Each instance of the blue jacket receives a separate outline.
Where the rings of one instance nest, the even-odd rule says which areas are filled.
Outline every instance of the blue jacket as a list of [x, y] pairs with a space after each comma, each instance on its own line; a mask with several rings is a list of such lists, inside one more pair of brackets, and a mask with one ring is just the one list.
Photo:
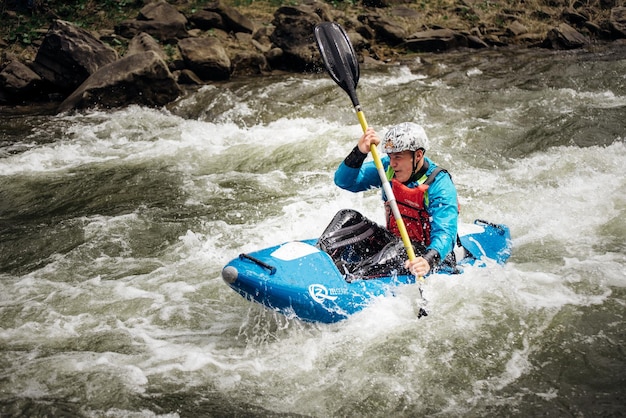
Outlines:
[[[451, 178], [447, 172], [440, 172], [428, 189], [428, 204], [426, 208], [431, 220], [431, 242], [427, 250], [433, 249], [438, 252], [442, 260], [453, 250], [456, 241], [458, 224], [458, 207], [457, 192]], [[382, 183], [377, 170], [373, 161], [366, 162], [359, 168], [348, 167], [343, 161], [335, 172], [334, 180], [336, 185], [343, 189], [354, 192], [361, 192], [373, 188], [381, 187]], [[424, 157], [429, 166], [425, 174], [429, 176], [437, 166], [428, 158]], [[390, 163], [389, 157], [385, 155], [381, 160], [386, 171]], [[417, 181], [406, 185], [410, 187], [417, 187]], [[383, 192], [383, 199], [386, 199]]]

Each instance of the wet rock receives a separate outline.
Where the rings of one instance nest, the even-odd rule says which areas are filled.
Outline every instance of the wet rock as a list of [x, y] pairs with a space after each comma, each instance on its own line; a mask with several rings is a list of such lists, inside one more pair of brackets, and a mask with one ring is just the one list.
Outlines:
[[562, 23], [557, 27], [550, 30], [543, 44], [544, 47], [554, 49], [574, 49], [582, 47], [590, 42], [588, 41], [590, 40], [568, 24]]
[[32, 67], [35, 72], [55, 89], [63, 93], [70, 93], [80, 85], [86, 79], [100, 68], [115, 61], [118, 57], [117, 52], [102, 42], [87, 31], [63, 20], [55, 20], [49, 29], [38, 51]]
[[514, 20], [506, 29], [507, 33], [514, 37], [520, 36], [524, 34], [528, 33], [528, 29], [521, 23], [517, 20]]
[[209, 10], [202, 9], [198, 11], [189, 17], [189, 22], [194, 26], [199, 29], [206, 31], [212, 29], [218, 29], [227, 30], [226, 26], [222, 17], [220, 14]]
[[405, 45], [409, 50], [419, 52], [439, 52], [462, 47], [467, 47], [469, 44], [466, 36], [458, 32], [448, 29], [436, 29], [432, 30], [428, 30], [415, 33], [406, 39]]
[[224, 5], [219, 2], [213, 2], [204, 6], [203, 10], [210, 13], [216, 13], [221, 19], [223, 23], [223, 29], [227, 31], [249, 33], [253, 33], [255, 28], [253, 22], [234, 8]]
[[185, 16], [177, 10], [174, 6], [169, 4], [164, 0], [158, 0], [144, 6], [136, 19], [127, 20], [122, 22], [115, 27], [115, 32], [122, 37], [129, 39], [142, 32], [148, 33], [157, 39], [164, 42], [173, 42], [180, 38], [184, 38], [188, 36], [186, 28], [187, 20]]
[[495, 33], [489, 33], [484, 36], [485, 41], [488, 45], [492, 46], [501, 47], [505, 47], [508, 45], [506, 41], [502, 40], [501, 35], [503, 34]]
[[254, 41], [258, 42], [259, 44], [263, 46], [263, 49], [267, 48], [269, 50], [272, 46], [271, 42], [270, 37], [274, 30], [274, 28], [272, 27], [263, 26], [255, 30], [252, 37]]
[[179, 84], [196, 85], [201, 85], [205, 83], [193, 72], [189, 70], [185, 69], [179, 72], [177, 79]]
[[317, 24], [330, 19], [330, 14], [326, 5], [318, 2], [294, 6], [282, 6], [275, 13], [272, 23], [275, 27], [270, 39], [275, 48], [279, 48], [283, 52], [279, 55], [268, 53], [268, 59], [272, 68], [293, 71], [304, 71], [311, 70], [319, 65], [319, 55], [314, 38], [314, 29]]
[[416, 20], [420, 18], [421, 14], [417, 11], [408, 7], [404, 6], [400, 6], [392, 8], [391, 12], [390, 12], [392, 16], [406, 18]]
[[589, 22], [589, 17], [585, 14], [569, 7], [568, 9], [564, 10], [562, 14], [563, 19], [570, 24], [577, 26], [583, 26], [588, 20]]
[[364, 23], [367, 23], [368, 26], [372, 28], [375, 34], [375, 39], [379, 42], [385, 43], [392, 46], [395, 46], [403, 43], [407, 35], [405, 28], [398, 22], [392, 18], [377, 16], [368, 16], [363, 19]]
[[270, 70], [266, 57], [261, 53], [253, 51], [242, 51], [235, 54], [235, 55], [231, 61], [232, 69], [232, 76], [251, 75], [258, 75], [269, 72]]
[[39, 99], [41, 94], [39, 90], [42, 80], [39, 76], [26, 65], [18, 61], [11, 61], [0, 73], [0, 103], [13, 104]]
[[410, 2], [410, 0], [362, 0], [362, 4], [367, 7], [384, 8], [389, 7], [400, 4], [406, 4]]
[[130, 42], [125, 56], [150, 51], [157, 53], [161, 59], [166, 60], [167, 56], [157, 41], [150, 35], [144, 32], [142, 32], [134, 37]]
[[222, 44], [217, 38], [211, 37], [205, 37], [203, 38], [187, 38], [179, 41], [178, 46], [187, 68], [192, 71], [200, 78], [204, 80], [225, 80], [229, 78], [231, 74], [231, 62]]
[[153, 51], [146, 52], [131, 54], [101, 68], [87, 79], [81, 86], [62, 102], [59, 108], [59, 112], [98, 106], [109, 108], [124, 106], [130, 103], [153, 107], [163, 106], [177, 98], [182, 92], [164, 61]]
[[467, 42], [467, 46], [470, 48], [475, 49], [479, 49], [488, 48], [489, 46], [487, 43], [477, 36], [473, 35], [469, 34], [471, 35], [466, 35]]
[[612, 30], [617, 36], [622, 38], [626, 38], [626, 7], [617, 7], [612, 9], [609, 20], [609, 24]]

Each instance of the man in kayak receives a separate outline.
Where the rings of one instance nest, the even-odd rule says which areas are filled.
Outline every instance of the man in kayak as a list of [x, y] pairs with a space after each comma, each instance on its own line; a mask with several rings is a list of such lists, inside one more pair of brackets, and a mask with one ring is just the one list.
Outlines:
[[[450, 175], [425, 156], [428, 145], [428, 138], [423, 128], [418, 124], [407, 122], [392, 127], [383, 137], [383, 150], [387, 155], [381, 159], [417, 257], [411, 261], [405, 259], [404, 268], [420, 278], [429, 272], [437, 269], [442, 260], [454, 268], [456, 264], [453, 250], [457, 237], [458, 209], [457, 192]], [[374, 162], [364, 162], [370, 150], [370, 146], [376, 146], [381, 142], [374, 129], [368, 128], [351, 152], [335, 171], [335, 183], [343, 189], [355, 192], [360, 192], [373, 188], [381, 187], [382, 183]], [[400, 236], [395, 220], [388, 204], [386, 204], [387, 229], [396, 236]], [[398, 249], [402, 242], [395, 238], [394, 248]], [[383, 200], [388, 200], [383, 191]]]

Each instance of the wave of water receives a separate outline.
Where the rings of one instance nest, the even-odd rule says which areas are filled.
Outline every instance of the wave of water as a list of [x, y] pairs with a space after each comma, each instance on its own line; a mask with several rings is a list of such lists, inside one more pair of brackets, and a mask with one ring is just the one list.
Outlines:
[[[159, 416], [305, 415], [310, 416], [447, 416], [608, 415], [621, 413], [625, 371], [623, 314], [626, 303], [626, 198], [624, 126], [626, 103], [623, 53], [609, 50], [586, 54], [493, 53], [425, 57], [421, 63], [362, 73], [358, 92], [370, 124], [380, 129], [410, 118], [424, 124], [431, 139], [430, 157], [450, 171], [459, 190], [464, 222], [480, 217], [510, 226], [515, 249], [508, 265], [468, 270], [459, 277], [432, 277], [423, 287], [424, 301], [417, 287], [405, 287], [345, 321], [331, 325], [309, 324], [285, 317], [248, 302], [228, 288], [219, 277], [223, 264], [239, 254], [286, 241], [318, 236], [337, 210], [351, 207], [382, 223], [383, 209], [376, 190], [357, 195], [336, 189], [332, 181], [334, 169], [355, 143], [361, 131], [347, 97], [324, 74], [232, 82], [198, 89], [168, 109], [152, 110], [138, 107], [53, 117], [27, 117], [18, 122], [26, 127], [16, 136], [12, 118], [0, 132], [3, 148], [0, 157], [0, 415]], [[426, 302], [430, 315], [418, 320], [415, 311]]]

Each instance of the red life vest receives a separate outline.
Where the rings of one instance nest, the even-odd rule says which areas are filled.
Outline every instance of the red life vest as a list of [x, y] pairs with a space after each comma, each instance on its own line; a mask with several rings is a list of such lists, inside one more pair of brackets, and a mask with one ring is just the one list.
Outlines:
[[[409, 237], [411, 241], [421, 243], [427, 247], [430, 243], [430, 232], [431, 230], [430, 217], [426, 209], [427, 199], [427, 191], [430, 185], [438, 173], [445, 170], [437, 167], [428, 177], [424, 175], [417, 181], [421, 184], [411, 189], [394, 178], [390, 180], [393, 193], [396, 199], [399, 211], [402, 217]], [[397, 236], [401, 236], [395, 219], [388, 203], [386, 205], [387, 229]]]

